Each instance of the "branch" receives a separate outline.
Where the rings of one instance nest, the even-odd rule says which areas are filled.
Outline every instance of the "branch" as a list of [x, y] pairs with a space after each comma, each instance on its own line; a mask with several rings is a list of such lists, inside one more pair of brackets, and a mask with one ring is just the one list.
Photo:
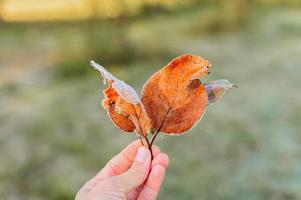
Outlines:
[[152, 146], [156, 138], [159, 133], [159, 131], [156, 131], [151, 138], [150, 143], [151, 147]]
[[152, 145], [150, 143], [148, 138], [146, 137], [148, 136], [143, 136], [147, 143], [148, 147], [149, 151], [150, 149], [151, 156], [151, 160], [153, 160], [153, 158]]
[[139, 134], [139, 138], [142, 146], [144, 146], [144, 144], [141, 136]]

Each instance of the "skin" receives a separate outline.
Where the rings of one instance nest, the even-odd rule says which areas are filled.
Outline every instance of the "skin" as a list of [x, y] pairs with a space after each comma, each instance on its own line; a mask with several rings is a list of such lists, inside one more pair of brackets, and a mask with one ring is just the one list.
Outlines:
[[85, 184], [78, 192], [75, 199], [78, 200], [126, 200], [124, 199], [133, 200], [155, 200], [159, 192], [164, 179], [165, 173], [169, 163], [169, 159], [166, 153], [161, 153], [159, 148], [153, 144], [152, 151], [155, 158], [151, 161], [151, 153], [146, 147], [142, 146], [139, 140], [132, 143], [122, 150], [120, 153], [113, 157], [99, 173]]

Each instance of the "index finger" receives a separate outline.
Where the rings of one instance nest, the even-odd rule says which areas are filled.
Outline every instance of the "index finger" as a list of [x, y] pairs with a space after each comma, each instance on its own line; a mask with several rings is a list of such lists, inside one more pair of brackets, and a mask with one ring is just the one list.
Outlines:
[[134, 159], [136, 154], [139, 147], [143, 145], [141, 143], [139, 140], [137, 140], [131, 143], [126, 147], [118, 154], [113, 157], [105, 166], [96, 176], [97, 178], [101, 178], [106, 177], [117, 175], [127, 170], [131, 165]]
[[[97, 179], [118, 175], [128, 170], [129, 168], [132, 164], [134, 160], [138, 150], [141, 145], [142, 147], [140, 140], [136, 140], [123, 149], [120, 153], [113, 157], [100, 172], [96, 175]], [[157, 155], [160, 151], [158, 147], [153, 145], [152, 147], [152, 151], [154, 155]]]
[[106, 177], [113, 176], [127, 170], [133, 161], [139, 147], [142, 145], [140, 141], [136, 140], [123, 149], [120, 153], [112, 158], [101, 171], [84, 185], [79, 191], [77, 196], [79, 196], [90, 191], [97, 185], [99, 181]]

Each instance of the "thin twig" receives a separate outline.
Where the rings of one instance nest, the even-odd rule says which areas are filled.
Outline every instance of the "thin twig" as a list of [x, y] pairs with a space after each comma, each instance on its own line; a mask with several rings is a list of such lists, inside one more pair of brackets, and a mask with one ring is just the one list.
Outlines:
[[151, 138], [150, 143], [151, 147], [152, 146], [156, 138], [159, 133], [159, 131], [156, 131]]
[[141, 136], [139, 136], [140, 141], [142, 146], [144, 146], [144, 144]]
[[[151, 146], [147, 137], [148, 136], [145, 136], [142, 134], [143, 135], [139, 135], [140, 141], [141, 141], [143, 145], [144, 147], [144, 145], [141, 139], [141, 136], [146, 140], [147, 144], [148, 147], [151, 153], [151, 160], [153, 160], [153, 155]], [[142, 127], [141, 127], [139, 119], [140, 119], [140, 114], [139, 117], [134, 106], [132, 105], [133, 110], [134, 108], [136, 118], [137, 118], [139, 126], [138, 128], [139, 128], [141, 132], [143, 132], [142, 129]]]
[[148, 138], [146, 137], [148, 136], [143, 136], [146, 141], [151, 154], [151, 160], [153, 160], [153, 156], [152, 147], [150, 143]]

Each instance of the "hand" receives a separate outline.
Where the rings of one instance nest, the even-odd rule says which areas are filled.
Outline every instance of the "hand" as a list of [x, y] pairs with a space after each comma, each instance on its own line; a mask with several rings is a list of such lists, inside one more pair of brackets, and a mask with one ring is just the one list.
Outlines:
[[169, 162], [168, 156], [164, 153], [160, 153], [160, 149], [156, 146], [153, 145], [152, 150], [154, 158], [151, 162], [151, 153], [145, 146], [141, 146], [141, 142], [138, 140], [129, 145], [117, 155], [111, 159], [101, 171], [93, 178], [84, 185], [79, 191], [76, 196], [76, 200], [122, 200], [126, 199], [131, 200], [155, 200], [159, 192], [165, 175], [165, 171]]

